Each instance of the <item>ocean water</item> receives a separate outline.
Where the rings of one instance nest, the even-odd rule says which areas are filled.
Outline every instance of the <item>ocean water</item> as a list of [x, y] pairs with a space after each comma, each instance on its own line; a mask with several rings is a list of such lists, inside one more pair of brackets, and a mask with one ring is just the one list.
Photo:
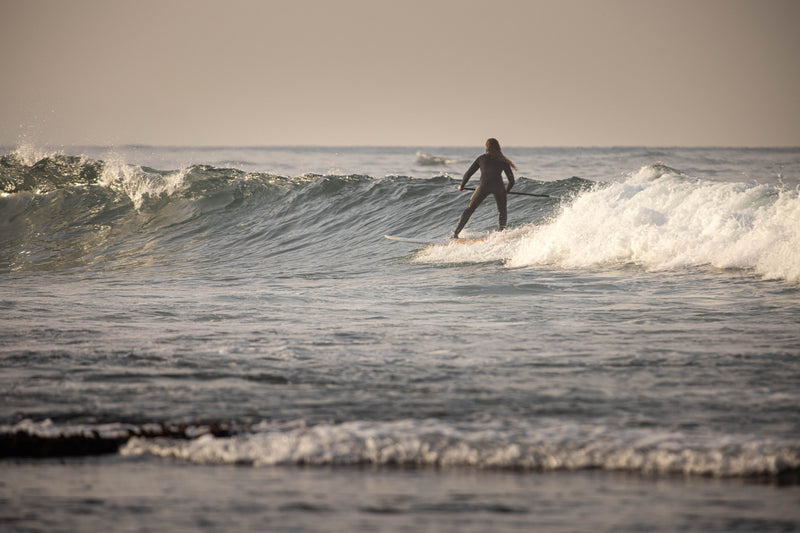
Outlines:
[[[509, 230], [496, 232], [496, 210], [491, 199], [479, 208], [461, 235], [486, 238], [470, 245], [447, 241], [469, 196], [456, 191], [461, 175], [482, 148], [367, 147], [197, 148], [136, 146], [51, 148], [4, 147], [0, 166], [0, 520], [3, 531], [167, 530], [246, 531], [797, 531], [800, 523], [800, 149], [682, 148], [505, 148], [519, 168], [516, 190], [550, 197], [509, 196]], [[387, 233], [442, 241], [430, 246], [388, 241]]]

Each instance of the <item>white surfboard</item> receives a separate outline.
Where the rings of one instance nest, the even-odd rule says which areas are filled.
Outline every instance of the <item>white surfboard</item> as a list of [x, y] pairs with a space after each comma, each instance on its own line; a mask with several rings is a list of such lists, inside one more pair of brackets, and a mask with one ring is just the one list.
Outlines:
[[435, 240], [412, 237], [406, 237], [385, 235], [386, 238], [394, 241], [428, 245], [439, 244], [448, 244], [452, 243], [459, 244], [467, 244], [486, 241], [486, 238], [462, 239], [455, 239]]
[[425, 239], [413, 237], [407, 237], [397, 236], [385, 235], [386, 238], [394, 241], [428, 245], [435, 244], [439, 244], [443, 242], [440, 240], [435, 240]]

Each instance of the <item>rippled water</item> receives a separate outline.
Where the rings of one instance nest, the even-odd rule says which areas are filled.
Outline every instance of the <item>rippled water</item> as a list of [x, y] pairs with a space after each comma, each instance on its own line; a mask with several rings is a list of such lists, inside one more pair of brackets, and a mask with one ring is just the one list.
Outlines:
[[[150, 473], [163, 470], [188, 485], [218, 476], [243, 487], [229, 496], [249, 507], [194, 526], [210, 530], [229, 522], [245, 529], [249, 512], [286, 528], [324, 530], [330, 520], [407, 529], [421, 515], [433, 529], [503, 515], [502, 529], [573, 529], [556, 514], [587, 512], [602, 530], [626, 515], [624, 530], [636, 530], [633, 506], [616, 513], [598, 512], [644, 490], [640, 505], [658, 506], [663, 497], [679, 510], [669, 525], [707, 530], [739, 523], [773, 531], [797, 527], [798, 515], [782, 502], [796, 500], [800, 452], [800, 366], [800, 149], [506, 149], [521, 171], [516, 191], [546, 194], [552, 198], [510, 197], [510, 230], [497, 234], [493, 201], [480, 207], [463, 234], [487, 238], [471, 245], [446, 241], [468, 198], [454, 189], [476, 152], [461, 148], [87, 148], [68, 154], [10, 149], [0, 162], [0, 322], [0, 437], [7, 472], [19, 481], [0, 485], [6, 524], [43, 524], [37, 505], [60, 509], [60, 517], [74, 516], [68, 488], [74, 475], [92, 478], [82, 493], [95, 520], [110, 520], [120, 505], [146, 506], [148, 516], [186, 527], [185, 514], [172, 515], [151, 500], [161, 489]], [[296, 497], [272, 496], [282, 504], [258, 504], [250, 491], [261, 480], [292, 488]], [[120, 476], [138, 480], [145, 492], [98, 495], [97, 488]], [[707, 502], [722, 498], [706, 524], [686, 518], [697, 512], [684, 490]], [[387, 241], [384, 233], [442, 240], [429, 246]], [[354, 483], [351, 498], [365, 504], [344, 503], [333, 487]], [[52, 460], [67, 454], [85, 457], [58, 467]], [[557, 491], [573, 491], [548, 508]], [[731, 502], [748, 500], [746, 513]], [[220, 465], [249, 465], [245, 471]], [[377, 520], [384, 513], [403, 518]]]

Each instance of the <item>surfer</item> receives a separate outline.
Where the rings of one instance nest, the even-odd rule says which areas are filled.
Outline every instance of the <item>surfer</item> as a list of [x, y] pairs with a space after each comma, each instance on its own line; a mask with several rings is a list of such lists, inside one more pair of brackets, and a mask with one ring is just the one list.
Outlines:
[[[498, 140], [490, 137], [486, 142], [486, 152], [477, 158], [464, 175], [458, 188], [461, 192], [473, 174], [480, 168], [481, 172], [479, 184], [472, 195], [468, 205], [462, 214], [452, 237], [457, 239], [459, 234], [475, 210], [486, 198], [490, 194], [494, 195], [497, 206], [499, 230], [504, 230], [507, 222], [507, 194], [512, 188], [515, 182], [513, 171], [517, 166], [502, 153]], [[505, 172], [508, 183], [507, 187], [503, 185], [502, 172]]]

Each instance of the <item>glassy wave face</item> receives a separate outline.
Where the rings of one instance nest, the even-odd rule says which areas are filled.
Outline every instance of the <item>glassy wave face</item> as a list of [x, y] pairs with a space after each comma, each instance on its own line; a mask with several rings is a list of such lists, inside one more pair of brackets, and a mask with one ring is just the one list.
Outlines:
[[[510, 229], [496, 232], [496, 210], [490, 197], [474, 215], [462, 236], [486, 237], [469, 245], [448, 240], [468, 197], [454, 190], [474, 154], [464, 150], [397, 150], [387, 156], [378, 149], [315, 152], [285, 148], [271, 172], [254, 151], [218, 149], [208, 163], [197, 162], [197, 151], [174, 149], [170, 157], [196, 159], [188, 164], [156, 168], [119, 159], [16, 151], [0, 157], [0, 303], [4, 312], [0, 346], [0, 456], [20, 457], [113, 454], [143, 458], [170, 458], [194, 464], [281, 465], [361, 465], [542, 471], [607, 469], [643, 473], [796, 479], [800, 468], [797, 362], [800, 355], [800, 199], [795, 171], [767, 183], [711, 177], [658, 162], [658, 158], [719, 164], [732, 171], [771, 153], [712, 149], [677, 156], [668, 150], [635, 152], [652, 162], [622, 172], [617, 165], [633, 151], [558, 149], [525, 152], [516, 161], [521, 168], [537, 164], [553, 173], [550, 179], [519, 178], [514, 190], [546, 197], [509, 196]], [[434, 240], [440, 244], [416, 245], [386, 241], [385, 233]], [[339, 157], [332, 172], [306, 171], [321, 157]], [[596, 175], [573, 176], [592, 166], [604, 169]]]

